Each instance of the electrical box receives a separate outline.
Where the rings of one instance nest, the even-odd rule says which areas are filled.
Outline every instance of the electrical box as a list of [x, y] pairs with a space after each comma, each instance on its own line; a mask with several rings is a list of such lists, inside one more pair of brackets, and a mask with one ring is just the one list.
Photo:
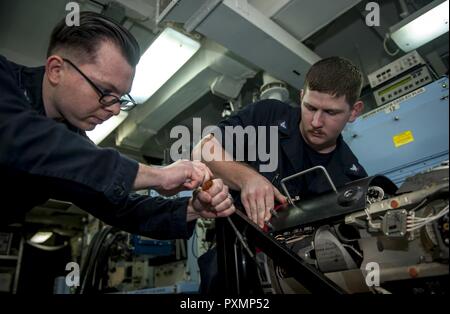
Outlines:
[[343, 137], [369, 175], [382, 174], [388, 177], [397, 185], [403, 182], [406, 177], [436, 166], [449, 159], [449, 125], [448, 78], [443, 78], [401, 97], [396, 100], [369, 112], [360, 117], [353, 123], [349, 123], [343, 131]]

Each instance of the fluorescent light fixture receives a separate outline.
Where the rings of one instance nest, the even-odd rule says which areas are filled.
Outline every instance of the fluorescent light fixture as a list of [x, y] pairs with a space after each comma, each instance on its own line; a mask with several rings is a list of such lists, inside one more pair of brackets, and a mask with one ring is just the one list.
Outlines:
[[37, 233], [33, 235], [33, 237], [29, 240], [34, 243], [38, 243], [38, 244], [46, 242], [53, 234], [52, 232], [37, 232]]
[[128, 115], [128, 112], [122, 111], [116, 116], [114, 116], [107, 120], [101, 124], [97, 125], [93, 130], [89, 131], [86, 132], [87, 136], [96, 144], [98, 144], [102, 141], [113, 131], [125, 120]]
[[154, 41], [144, 54], [143, 54], [137, 67], [130, 95], [139, 103], [144, 103], [186, 63], [200, 48], [200, 44], [189, 37], [171, 28], [166, 28]]
[[390, 28], [390, 36], [394, 41], [404, 52], [408, 52], [417, 48], [445, 33], [449, 31], [449, 0], [435, 0], [421, 9], [406, 18], [399, 23]]

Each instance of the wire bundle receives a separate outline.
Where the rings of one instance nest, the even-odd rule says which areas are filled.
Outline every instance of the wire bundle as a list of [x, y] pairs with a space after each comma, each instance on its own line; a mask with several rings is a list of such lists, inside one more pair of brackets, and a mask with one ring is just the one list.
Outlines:
[[439, 219], [445, 215], [449, 213], [449, 204], [440, 211], [434, 215], [431, 214], [426, 217], [416, 217], [414, 216], [414, 212], [407, 217], [407, 231], [410, 232], [417, 230], [434, 221]]
[[95, 234], [89, 246], [85, 261], [82, 268], [81, 275], [81, 284], [78, 293], [82, 294], [91, 293], [101, 290], [102, 276], [105, 274], [110, 248], [119, 234], [118, 229], [110, 226], [105, 226], [104, 228]]

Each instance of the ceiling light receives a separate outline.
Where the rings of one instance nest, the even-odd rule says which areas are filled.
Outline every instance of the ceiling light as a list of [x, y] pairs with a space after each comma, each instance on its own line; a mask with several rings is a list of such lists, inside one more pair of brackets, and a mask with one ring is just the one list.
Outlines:
[[171, 28], [166, 28], [154, 41], [152, 44], [142, 56], [138, 64], [130, 95], [139, 103], [144, 103], [186, 63], [198, 50], [201, 46], [198, 42], [183, 34]]
[[449, 31], [449, 1], [435, 0], [421, 9], [406, 18], [399, 23], [390, 28], [390, 36], [394, 41], [404, 52], [408, 52], [421, 46]]

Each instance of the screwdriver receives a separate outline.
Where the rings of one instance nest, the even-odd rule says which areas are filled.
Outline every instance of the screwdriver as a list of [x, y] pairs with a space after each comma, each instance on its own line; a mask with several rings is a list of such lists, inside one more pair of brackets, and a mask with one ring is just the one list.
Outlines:
[[[255, 258], [255, 256], [248, 246], [243, 236], [239, 231], [235, 225], [232, 221], [230, 217], [226, 217], [226, 218], [233, 229], [237, 237], [241, 244], [247, 252], [249, 256], [253, 259]], [[201, 188], [203, 191], [207, 191], [208, 190], [212, 187], [213, 183], [213, 181], [211, 180], [207, 180], [207, 181], [203, 183]]]

